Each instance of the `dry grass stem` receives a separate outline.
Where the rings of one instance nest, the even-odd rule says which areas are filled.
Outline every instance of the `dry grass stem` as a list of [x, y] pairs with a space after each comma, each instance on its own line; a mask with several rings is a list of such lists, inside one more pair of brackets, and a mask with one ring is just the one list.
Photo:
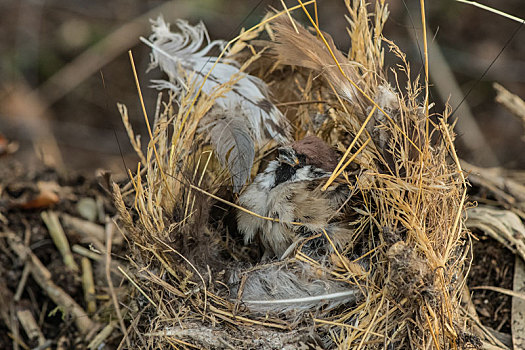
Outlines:
[[[270, 338], [280, 347], [305, 342], [314, 334], [326, 348], [382, 349], [386, 347], [421, 349], [467, 349], [477, 337], [472, 332], [495, 345], [461, 306], [462, 292], [470, 262], [465, 212], [467, 204], [465, 175], [455, 149], [453, 128], [448, 122], [449, 110], [429, 116], [428, 59], [425, 64], [424, 88], [412, 74], [404, 54], [396, 45], [382, 37], [382, 29], [389, 14], [384, 0], [367, 6], [363, 1], [346, 1], [349, 38], [352, 45], [347, 57], [336, 49], [331, 38], [318, 27], [316, 1], [300, 3], [270, 15], [228, 43], [216, 60], [233, 59], [239, 63], [240, 73], [232, 75], [229, 82], [202, 92], [209, 73], [197, 84], [190, 73], [179, 76], [185, 88], [160, 96], [154, 123], [148, 126], [149, 141], [140, 163], [130, 174], [132, 193], [124, 196], [118, 186], [113, 185], [113, 197], [120, 216], [119, 223], [130, 246], [129, 260], [131, 267], [124, 275], [132, 285], [131, 292], [143, 305], [140, 313], [129, 308], [134, 321], [143, 326], [129, 329], [129, 341], [149, 349], [167, 346], [187, 348], [271, 348]], [[242, 211], [271, 225], [306, 226], [300, 220], [286, 221], [272, 215], [249, 210], [239, 205], [228, 173], [216, 158], [200, 123], [216, 106], [215, 101], [233, 90], [245, 72], [260, 78], [270, 87], [275, 103], [293, 126], [295, 139], [315, 134], [344, 154], [329, 177], [323, 179], [317, 190], [346, 185], [350, 193], [332, 221], [344, 215], [347, 236], [341, 244], [325, 229], [310, 237], [303, 237], [289, 246], [281, 260], [270, 262], [262, 261], [257, 243], [245, 247], [235, 222], [237, 213]], [[327, 284], [341, 285], [361, 295], [359, 300], [345, 306], [320, 308], [307, 312], [255, 313], [249, 304], [272, 304], [266, 300], [243, 299], [250, 275], [276, 270], [289, 272], [310, 271]], [[292, 48], [279, 51], [280, 42], [255, 40], [265, 28], [271, 40], [282, 40], [287, 34], [307, 45], [321, 51], [324, 62], [313, 64]], [[307, 246], [317, 239], [326, 241], [331, 253], [321, 258], [307, 253]], [[385, 48], [400, 62], [392, 71], [395, 80], [389, 84], [384, 66]], [[303, 10], [314, 30], [308, 31], [292, 18], [293, 11]], [[253, 158], [265, 164], [272, 159], [272, 142]], [[254, 164], [251, 178], [264, 170], [264, 165]], [[135, 148], [141, 147], [128, 124], [128, 132]], [[211, 337], [208, 341], [192, 330], [200, 328]], [[349, 97], [341, 94], [342, 86], [356, 93]], [[126, 108], [120, 107], [125, 125], [129, 123]], [[305, 5], [313, 3], [315, 14], [311, 16]], [[241, 276], [236, 285], [231, 281], [235, 272]], [[112, 244], [108, 238], [107, 260]], [[268, 52], [278, 53], [268, 60]], [[143, 104], [143, 114], [147, 124], [146, 110]], [[298, 301], [292, 297], [279, 301]], [[424, 4], [421, 0], [424, 29]]]

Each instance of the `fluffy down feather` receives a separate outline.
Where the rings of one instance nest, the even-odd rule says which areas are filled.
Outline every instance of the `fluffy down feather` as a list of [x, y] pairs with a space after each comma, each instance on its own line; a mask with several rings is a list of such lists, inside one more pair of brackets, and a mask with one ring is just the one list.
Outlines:
[[[160, 80], [151, 81], [156, 89], [169, 89], [179, 94], [189, 86], [195, 84], [202, 87], [203, 93], [210, 95], [222, 85], [228, 83], [233, 79], [237, 80], [232, 89], [216, 99], [213, 112], [201, 121], [201, 131], [206, 130], [209, 134], [209, 139], [215, 148], [223, 165], [227, 165], [233, 178], [234, 189], [237, 193], [248, 179], [253, 161], [255, 144], [272, 138], [279, 143], [289, 143], [290, 127], [286, 119], [276, 106], [270, 100], [266, 84], [260, 79], [240, 71], [238, 63], [231, 59], [208, 56], [213, 47], [223, 48], [226, 44], [221, 40], [210, 41], [205, 27], [202, 22], [193, 27], [186, 21], [178, 19], [175, 23], [181, 32], [172, 32], [168, 24], [160, 16], [156, 21], [152, 21], [153, 34], [148, 39], [141, 39], [152, 48], [150, 69], [158, 67], [168, 75], [170, 81]], [[208, 79], [204, 80], [209, 73]]]
[[272, 44], [272, 50], [283, 64], [305, 67], [323, 73], [327, 80], [334, 84], [341, 96], [351, 102], [357, 103], [361, 103], [361, 97], [359, 91], [347, 80], [349, 79], [358, 84], [359, 80], [355, 62], [348, 61], [344, 55], [336, 48], [332, 38], [327, 34], [323, 34], [325, 37], [332, 52], [339, 63], [347, 78], [346, 79], [335, 63], [334, 59], [325, 44], [302, 26], [297, 25], [298, 34], [289, 20], [283, 16], [272, 22], [272, 27], [275, 31], [276, 37], [276, 42]]

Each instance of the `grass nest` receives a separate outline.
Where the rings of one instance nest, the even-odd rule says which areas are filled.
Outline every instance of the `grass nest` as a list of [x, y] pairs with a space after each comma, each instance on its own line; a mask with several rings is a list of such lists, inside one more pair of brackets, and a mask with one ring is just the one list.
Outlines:
[[[331, 348], [460, 349], [480, 347], [480, 338], [469, 333], [470, 323], [460, 303], [471, 256], [470, 243], [465, 218], [467, 184], [454, 147], [454, 133], [448, 120], [451, 111], [433, 112], [427, 89], [412, 72], [403, 52], [380, 34], [389, 12], [382, 0], [371, 6], [359, 1], [347, 1], [348, 32], [351, 48], [346, 56], [336, 50], [328, 35], [319, 30], [311, 19], [312, 31], [292, 22], [293, 11], [307, 11], [300, 6], [268, 15], [256, 26], [241, 33], [223, 53], [240, 64], [239, 72], [212, 91], [204, 91], [196, 79], [184, 77], [189, 84], [182, 91], [160, 94], [145, 153], [130, 126], [124, 105], [120, 107], [130, 138], [141, 160], [126, 186], [113, 185], [114, 201], [120, 215], [119, 224], [129, 244], [129, 295], [119, 300], [130, 308], [123, 317], [131, 321], [125, 339], [133, 348], [253, 348], [268, 349]], [[342, 247], [335, 247], [323, 261], [311, 257], [298, 246], [285, 259], [261, 260], [261, 248], [255, 243], [245, 245], [236, 225], [237, 212], [242, 210], [232, 184], [232, 177], [200, 126], [219, 98], [224, 97], [244, 75], [249, 73], [265, 82], [276, 105], [292, 126], [292, 139], [299, 140], [308, 135], [316, 135], [343, 154], [338, 167], [326, 181], [345, 183], [352, 191], [345, 204], [352, 214], [348, 224], [351, 236]], [[352, 303], [341, 303], [336, 307], [317, 307], [306, 311], [256, 312], [242, 302], [242, 283], [232, 292], [231, 271], [242, 275], [274, 269], [301, 270], [306, 264], [319, 279], [359, 290], [360, 297]], [[273, 159], [276, 142], [257, 147], [248, 183]], [[294, 51], [309, 43], [314, 39], [328, 63], [320, 68], [301, 61], [304, 57]], [[298, 35], [288, 48], [289, 55], [275, 48], [275, 42], [286, 45], [283, 32], [275, 33], [275, 26], [285, 22], [292, 28], [287, 35]], [[399, 63], [389, 71], [384, 65], [385, 48]], [[354, 90], [354, 99], [344, 98], [344, 86]]]

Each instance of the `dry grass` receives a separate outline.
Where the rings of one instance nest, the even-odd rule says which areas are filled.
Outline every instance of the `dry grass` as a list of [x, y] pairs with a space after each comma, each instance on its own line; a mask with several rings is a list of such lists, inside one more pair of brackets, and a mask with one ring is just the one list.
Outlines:
[[[330, 81], [307, 69], [287, 69], [255, 53], [255, 49], [241, 38], [243, 51], [235, 56], [248, 62], [242, 68], [264, 79], [278, 98], [276, 102], [294, 125], [296, 139], [313, 132], [346, 154], [335, 174], [346, 180], [356, 193], [347, 204], [355, 209], [352, 242], [336, 255], [327, 275], [332, 279], [358, 285], [365, 297], [355, 306], [311, 315], [296, 323], [279, 315], [255, 315], [228, 298], [225, 269], [253, 262], [226, 223], [217, 223], [218, 212], [233, 212], [235, 200], [227, 174], [211, 154], [203, 136], [198, 134], [198, 125], [220, 94], [232, 87], [228, 84], [211, 96], [193, 97], [200, 86], [191, 86], [177, 105], [170, 95], [159, 105], [147, 150], [132, 177], [133, 194], [122, 196], [118, 187], [114, 188], [115, 200], [130, 247], [131, 278], [137, 286], [130, 289], [138, 299], [139, 308], [128, 313], [133, 320], [128, 335], [138, 348], [176, 347], [237, 348], [295, 345], [314, 334], [333, 347], [358, 349], [387, 347], [421, 349], [457, 349], [478, 345], [475, 338], [468, 335], [468, 323], [460, 304], [469, 255], [464, 216], [466, 205], [466, 182], [455, 151], [452, 127], [447, 122], [448, 111], [428, 116], [425, 106], [425, 91], [413, 76], [401, 50], [380, 35], [389, 13], [381, 0], [374, 7], [348, 0], [348, 33], [353, 47], [347, 57], [355, 65], [359, 80], [351, 82], [362, 90], [362, 106], [355, 106], [340, 98]], [[405, 75], [406, 86], [396, 86], [399, 108], [381, 109], [374, 100], [388, 79], [383, 64], [385, 44], [400, 59], [393, 76]], [[364, 247], [368, 270], [357, 269], [350, 257], [356, 246]], [[299, 252], [286, 263], [292, 266], [302, 261], [321, 269], [321, 265]], [[348, 166], [360, 169], [360, 175], [353, 178], [345, 171]], [[328, 113], [317, 123], [309, 116], [322, 114], [328, 107]], [[126, 125], [132, 140], [136, 140], [130, 126]], [[256, 344], [258, 336], [266, 340]], [[342, 66], [348, 62], [333, 62]]]

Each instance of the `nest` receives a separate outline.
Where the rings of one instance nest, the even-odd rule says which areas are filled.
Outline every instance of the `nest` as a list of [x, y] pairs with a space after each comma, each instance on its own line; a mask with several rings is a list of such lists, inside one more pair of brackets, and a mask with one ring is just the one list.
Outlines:
[[[352, 211], [348, 226], [351, 235], [342, 247], [335, 247], [320, 260], [304, 252], [300, 243], [283, 259], [262, 262], [260, 247], [255, 243], [245, 245], [235, 222], [240, 209], [235, 188], [244, 179], [232, 177], [231, 148], [222, 152], [210, 146], [210, 138], [202, 126], [217, 107], [216, 101], [231, 92], [243, 75], [235, 74], [215, 89], [204, 92], [198, 80], [187, 77], [185, 90], [160, 94], [145, 155], [128, 122], [126, 107], [120, 106], [132, 142], [141, 160], [127, 187], [113, 186], [114, 201], [120, 214], [120, 225], [129, 243], [129, 278], [132, 282], [129, 298], [131, 324], [126, 340], [136, 348], [161, 348], [165, 346], [217, 349], [222, 348], [298, 349], [307, 346], [314, 348], [418, 348], [460, 349], [480, 346], [479, 339], [469, 333], [469, 324], [460, 302], [470, 258], [468, 231], [465, 225], [466, 183], [454, 146], [454, 134], [448, 121], [449, 110], [431, 114], [427, 92], [413, 75], [402, 51], [393, 43], [382, 37], [381, 32], [388, 15], [386, 5], [379, 0], [373, 8], [360, 1], [348, 2], [348, 30], [351, 48], [346, 56], [337, 51], [327, 35], [318, 30], [312, 33], [327, 59], [318, 66], [303, 62], [304, 56], [294, 51], [308, 44], [298, 40], [287, 43], [284, 31], [275, 33], [275, 26], [291, 20], [287, 12], [271, 14], [255, 27], [243, 32], [229, 49], [227, 58], [241, 63], [239, 71], [259, 78], [267, 85], [274, 103], [292, 126], [292, 139], [299, 140], [308, 135], [316, 135], [345, 155], [327, 182], [345, 183], [352, 192], [344, 205]], [[278, 280], [283, 272], [297, 275], [297, 280], [287, 287], [286, 293], [323, 281], [327, 284], [359, 292], [335, 305], [319, 300], [316, 307], [255, 310], [241, 298], [252, 278]], [[265, 161], [274, 157], [275, 142], [256, 147], [253, 165], [245, 177], [248, 183], [265, 168]], [[393, 89], [388, 82], [384, 59], [384, 47], [398, 59], [398, 65], [391, 71]], [[345, 97], [344, 86], [352, 90], [353, 98]], [[304, 28], [299, 27], [297, 36], [305, 40]], [[288, 55], [275, 44], [276, 40], [289, 51]], [[267, 41], [253, 40], [265, 36]]]

